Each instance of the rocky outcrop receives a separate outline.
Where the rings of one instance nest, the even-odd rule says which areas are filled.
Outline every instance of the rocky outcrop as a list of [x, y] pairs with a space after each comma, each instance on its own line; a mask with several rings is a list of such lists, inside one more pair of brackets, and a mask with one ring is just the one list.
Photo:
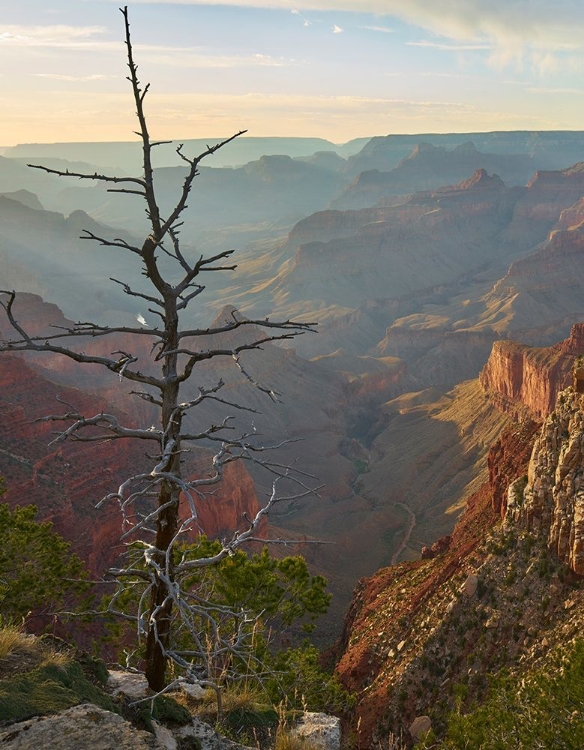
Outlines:
[[556, 573], [557, 559], [547, 548], [547, 540], [538, 540], [524, 525], [510, 520], [501, 528], [497, 494], [525, 473], [536, 427], [534, 423], [511, 426], [492, 449], [489, 457], [490, 479], [468, 498], [466, 509], [450, 538], [437, 545], [430, 558], [382, 569], [358, 585], [347, 619], [337, 671], [343, 684], [356, 693], [356, 707], [346, 722], [356, 738], [355, 747], [364, 750], [383, 746], [389, 732], [407, 737], [417, 717], [428, 717], [439, 737], [446, 713], [456, 705], [456, 684], [464, 683], [468, 691], [462, 711], [483, 697], [488, 683], [484, 676], [503, 667], [531, 664], [544, 657], [551, 644], [563, 644], [581, 630], [584, 598]]
[[178, 750], [182, 747], [203, 750], [252, 750], [221, 735], [209, 725], [195, 717], [189, 725], [177, 727], [171, 730], [153, 721], [154, 734], [136, 728], [122, 716], [89, 703], [84, 703], [50, 716], [42, 716], [8, 726], [0, 731], [0, 745], [8, 750], [36, 750], [43, 748], [54, 750], [146, 750]]
[[476, 378], [481, 365], [486, 361], [492, 348], [496, 335], [492, 330], [448, 330], [433, 326], [429, 315], [424, 323], [416, 325], [415, 316], [411, 316], [411, 324], [407, 325], [407, 320], [400, 325], [393, 325], [387, 328], [385, 336], [374, 349], [381, 354], [399, 357], [405, 361], [415, 377], [418, 387], [452, 388], [461, 381]]
[[549, 232], [560, 218], [562, 211], [579, 201], [584, 192], [584, 161], [562, 171], [538, 171], [528, 184], [527, 189], [517, 202], [511, 222], [504, 235], [505, 240], [510, 243], [517, 242], [533, 246], [541, 240], [541, 236]]
[[565, 230], [576, 227], [584, 221], [584, 198], [582, 198], [572, 206], [563, 210], [561, 213], [560, 218], [555, 226], [555, 230]]
[[295, 248], [308, 242], [327, 242], [335, 238], [346, 237], [353, 235], [362, 227], [370, 223], [388, 220], [397, 216], [400, 220], [413, 222], [425, 213], [425, 208], [408, 203], [410, 196], [402, 196], [400, 200], [397, 196], [393, 205], [378, 206], [356, 210], [329, 210], [314, 213], [298, 222], [290, 232], [287, 242], [288, 246]]
[[321, 713], [311, 712], [305, 712], [301, 715], [299, 723], [292, 729], [292, 735], [302, 739], [308, 740], [312, 748], [323, 750], [340, 750], [341, 744], [341, 726], [340, 721], [337, 717]]
[[481, 385], [497, 407], [514, 416], [518, 416], [528, 414], [537, 419], [545, 418], [553, 409], [559, 392], [571, 384], [571, 371], [575, 358], [584, 353], [584, 324], [573, 325], [569, 338], [551, 347], [543, 348], [534, 348], [509, 341], [499, 341], [494, 344], [489, 359], [479, 377]]
[[166, 750], [153, 734], [135, 728], [126, 720], [117, 714], [102, 709], [92, 704], [81, 704], [55, 715], [35, 718], [12, 725], [0, 732], [0, 744], [7, 750], [38, 750], [38, 748], [50, 748], [54, 750], [110, 750], [114, 747], [118, 750]]
[[507, 504], [508, 520], [524, 526], [527, 530], [536, 532], [546, 538], [550, 549], [557, 558], [578, 575], [584, 575], [584, 416], [582, 395], [569, 388], [559, 395], [555, 409], [545, 422], [535, 442], [526, 481], [520, 478], [509, 486]]

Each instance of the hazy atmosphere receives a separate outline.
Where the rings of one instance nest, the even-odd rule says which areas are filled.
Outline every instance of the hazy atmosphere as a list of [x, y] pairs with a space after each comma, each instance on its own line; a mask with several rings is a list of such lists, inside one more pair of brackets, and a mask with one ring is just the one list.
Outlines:
[[237, 0], [222, 2], [139, 0], [121, 8], [112, 0], [0, 1], [0, 746], [13, 750], [583, 750], [584, 739], [584, 0]]

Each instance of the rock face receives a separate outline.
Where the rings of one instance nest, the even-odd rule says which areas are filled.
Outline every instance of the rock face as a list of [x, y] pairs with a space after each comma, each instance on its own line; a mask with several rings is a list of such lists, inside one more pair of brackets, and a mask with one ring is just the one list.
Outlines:
[[118, 556], [122, 548], [119, 544], [120, 520], [117, 512], [111, 506], [100, 512], [95, 510], [94, 505], [117, 484], [118, 478], [132, 474], [132, 467], [146, 466], [139, 450], [119, 441], [114, 450], [104, 444], [91, 444], [91, 448], [82, 443], [48, 445], [54, 437], [51, 423], [33, 423], [36, 418], [59, 411], [57, 396], [93, 415], [109, 408], [103, 400], [74, 389], [56, 385], [30, 368], [21, 357], [3, 355], [0, 364], [0, 473], [5, 477], [8, 490], [3, 499], [11, 505], [37, 504], [42, 519], [53, 521], [58, 532], [73, 543], [73, 549], [87, 562], [94, 573], [99, 574]]
[[374, 137], [356, 154], [349, 158], [348, 168], [349, 174], [356, 175], [368, 169], [390, 170], [396, 167], [399, 161], [407, 157], [420, 141], [447, 149], [453, 149], [471, 140], [480, 151], [507, 155], [530, 154], [534, 156], [539, 169], [562, 169], [566, 166], [582, 159], [584, 151], [584, 138], [581, 132], [566, 132], [542, 131], [536, 132], [514, 131], [512, 132], [485, 132], [458, 134], [391, 135]]
[[341, 742], [341, 728], [340, 721], [337, 717], [328, 715], [323, 713], [305, 712], [297, 725], [293, 730], [292, 734], [298, 737], [307, 739], [314, 748], [320, 748], [323, 750], [340, 750]]
[[390, 196], [438, 189], [440, 186], [456, 184], [467, 179], [479, 169], [497, 173], [508, 185], [525, 185], [534, 172], [534, 161], [527, 155], [510, 155], [504, 157], [498, 154], [479, 152], [473, 143], [469, 141], [449, 150], [443, 147], [436, 147], [426, 142], [418, 143], [409, 155], [405, 158], [391, 171], [385, 172], [376, 169], [364, 171], [331, 203], [331, 207], [339, 209], [355, 209], [374, 205]]
[[481, 386], [499, 408], [515, 416], [527, 412], [538, 420], [546, 417], [553, 409], [559, 392], [572, 383], [571, 371], [575, 357], [584, 353], [584, 324], [573, 325], [569, 338], [551, 347], [545, 348], [534, 348], [508, 341], [499, 341], [494, 344], [488, 361], [480, 375]]
[[535, 442], [529, 466], [527, 484], [519, 479], [509, 487], [507, 512], [510, 519], [545, 537], [550, 549], [556, 557], [575, 573], [584, 576], [584, 417], [582, 396], [570, 388], [560, 394], [554, 411], [546, 420]]
[[[132, 441], [117, 441], [113, 443], [52, 443], [52, 423], [34, 423], [35, 419], [62, 410], [57, 397], [75, 406], [82, 413], [93, 415], [101, 411], [112, 412], [118, 416], [122, 424], [132, 425], [132, 418], [109, 404], [103, 398], [57, 384], [46, 377], [46, 373], [36, 371], [20, 357], [4, 354], [0, 361], [0, 473], [6, 480], [7, 492], [2, 499], [12, 505], [37, 504], [41, 519], [53, 521], [58, 532], [73, 544], [73, 548], [88, 564], [94, 574], [99, 575], [124, 551], [120, 542], [121, 517], [113, 504], [97, 511], [94, 504], [138, 470], [151, 470], [150, 462], [145, 459], [143, 447]], [[260, 507], [253, 483], [244, 466], [231, 464], [226, 467], [224, 479], [216, 494], [197, 503], [201, 527], [209, 537], [218, 536], [246, 525], [244, 514], [253, 517]], [[198, 451], [191, 467], [193, 472], [209, 462], [206, 451]], [[266, 533], [267, 527], [263, 524], [259, 533]]]
[[[490, 558], [485, 539], [500, 516], [496, 511], [496, 493], [525, 471], [536, 425], [532, 424], [509, 428], [490, 451], [489, 460], [491, 478], [468, 498], [466, 509], [450, 537], [437, 547], [431, 558], [382, 569], [370, 578], [360, 581], [347, 617], [337, 670], [342, 683], [357, 694], [357, 702], [346, 729], [355, 733], [359, 750], [369, 750], [387, 737], [388, 726], [396, 735], [407, 731], [417, 717], [428, 716], [432, 719], [439, 699], [453, 704], [452, 687], [471, 670], [480, 636], [486, 664], [491, 662], [501, 650], [496, 644], [501, 629], [483, 625], [492, 617], [491, 626], [495, 621], [494, 609], [484, 601], [484, 590], [492, 591], [504, 576], [497, 558], [491, 555], [490, 567], [481, 567]], [[512, 629], [513, 607], [500, 605], [508, 619], [500, 627]], [[481, 618], [476, 615], [482, 608], [486, 612]]]
[[[356, 216], [350, 215], [357, 228], [349, 237], [339, 217], [334, 216], [334, 223], [342, 227], [342, 234], [325, 241], [314, 239], [299, 246], [293, 258], [281, 266], [280, 273], [263, 290], [276, 299], [283, 294], [291, 312], [302, 309], [302, 300], [310, 300], [311, 310], [320, 306], [357, 307], [365, 300], [399, 298], [443, 284], [453, 282], [464, 275], [483, 268], [508, 255], [509, 247], [500, 242], [500, 234], [512, 216], [514, 206], [524, 189], [509, 189], [495, 176], [488, 176], [484, 170], [478, 170], [472, 179], [432, 193], [419, 193], [400, 205], [387, 207], [377, 220], [359, 225]], [[321, 230], [315, 218], [313, 223], [304, 222], [304, 236], [309, 228], [316, 229], [316, 236], [330, 236], [332, 232]], [[326, 214], [319, 214], [324, 222], [331, 218]], [[371, 209], [364, 209], [368, 217]]]
[[7, 750], [37, 750], [41, 748], [51, 748], [51, 750], [112, 750], [164, 750], [163, 746], [148, 732], [138, 730], [120, 716], [90, 704], [82, 704], [52, 716], [37, 718], [16, 724], [0, 732], [0, 744]]

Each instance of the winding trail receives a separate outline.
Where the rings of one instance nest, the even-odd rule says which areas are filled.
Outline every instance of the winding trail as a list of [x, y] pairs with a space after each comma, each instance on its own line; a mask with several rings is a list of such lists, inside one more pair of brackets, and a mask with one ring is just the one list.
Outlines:
[[411, 537], [413, 531], [416, 525], [416, 516], [410, 507], [405, 503], [396, 503], [395, 505], [405, 509], [409, 516], [409, 522], [403, 539], [398, 549], [392, 557], [390, 563], [392, 566], [397, 564], [400, 556], [407, 546]]

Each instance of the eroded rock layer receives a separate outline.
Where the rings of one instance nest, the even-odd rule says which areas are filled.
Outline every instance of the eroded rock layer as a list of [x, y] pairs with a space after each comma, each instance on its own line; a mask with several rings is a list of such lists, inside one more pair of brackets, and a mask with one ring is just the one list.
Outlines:
[[521, 478], [511, 485], [508, 494], [508, 515], [516, 522], [544, 536], [555, 556], [575, 573], [584, 576], [584, 417], [582, 396], [570, 388], [560, 394], [555, 409], [546, 420], [535, 442], [527, 476], [527, 485]]

